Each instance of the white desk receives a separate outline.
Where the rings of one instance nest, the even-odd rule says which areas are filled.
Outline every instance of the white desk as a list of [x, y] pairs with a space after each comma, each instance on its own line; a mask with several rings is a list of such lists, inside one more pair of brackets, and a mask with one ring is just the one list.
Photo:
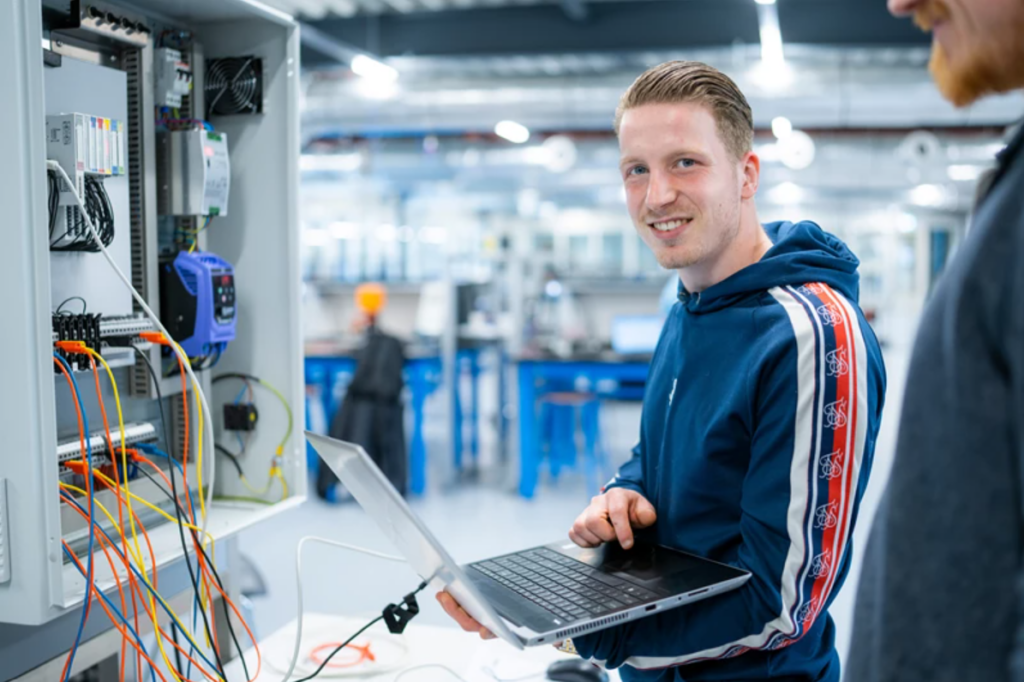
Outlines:
[[[499, 640], [483, 641], [477, 636], [454, 628], [420, 625], [413, 621], [402, 636], [390, 635], [383, 623], [379, 623], [365, 633], [385, 651], [381, 659], [389, 656], [398, 664], [375, 674], [355, 675], [353, 670], [331, 677], [326, 669], [316, 680], [341, 679], [380, 682], [391, 682], [403, 671], [415, 666], [434, 664], [447, 666], [467, 682], [542, 682], [547, 665], [568, 656], [549, 646], [533, 647], [520, 652]], [[343, 617], [309, 613], [305, 618], [301, 654], [307, 654], [314, 647], [326, 641], [344, 641], [373, 617]], [[260, 642], [263, 659], [262, 669], [255, 682], [281, 682], [294, 645], [295, 625], [293, 621]], [[410, 671], [402, 677], [402, 682], [459, 682], [450, 673], [440, 668], [425, 668]], [[240, 658], [225, 666], [229, 680], [244, 680]], [[251, 674], [256, 671], [256, 652], [251, 649], [244, 656]], [[619, 682], [617, 671], [608, 671], [612, 682]], [[403, 661], [398, 654], [403, 648], [407, 650]], [[301, 679], [298, 670], [293, 679]], [[363, 643], [363, 636], [354, 643]]]

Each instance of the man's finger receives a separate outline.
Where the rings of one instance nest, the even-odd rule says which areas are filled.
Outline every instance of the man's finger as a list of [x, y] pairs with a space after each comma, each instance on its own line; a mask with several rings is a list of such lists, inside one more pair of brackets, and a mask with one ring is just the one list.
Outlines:
[[625, 549], [631, 548], [633, 544], [633, 534], [630, 522], [630, 516], [627, 501], [623, 499], [619, 494], [611, 498], [608, 503], [608, 516], [620, 545]]
[[479, 633], [482, 638], [487, 639], [491, 639], [495, 636], [471, 616], [457, 603], [453, 597], [446, 592], [438, 592], [437, 599], [446, 613], [465, 631]]
[[646, 528], [654, 525], [657, 519], [657, 515], [653, 505], [644, 497], [637, 495], [632, 501], [630, 507], [630, 519], [634, 528]]
[[580, 547], [589, 548], [595, 547], [601, 545], [602, 541], [585, 527], [582, 522], [578, 521], [569, 532], [569, 536], [572, 541]]
[[609, 513], [606, 507], [600, 510], [595, 510], [587, 514], [585, 524], [585, 528], [602, 542], [609, 542], [617, 539], [616, 530], [609, 518]]

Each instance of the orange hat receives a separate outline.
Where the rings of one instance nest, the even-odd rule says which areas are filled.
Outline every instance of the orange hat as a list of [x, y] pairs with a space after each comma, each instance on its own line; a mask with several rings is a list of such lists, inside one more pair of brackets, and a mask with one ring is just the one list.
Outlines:
[[383, 285], [375, 283], [368, 283], [357, 286], [355, 293], [355, 298], [356, 304], [362, 311], [368, 315], [373, 316], [377, 315], [385, 306], [387, 302], [387, 290]]

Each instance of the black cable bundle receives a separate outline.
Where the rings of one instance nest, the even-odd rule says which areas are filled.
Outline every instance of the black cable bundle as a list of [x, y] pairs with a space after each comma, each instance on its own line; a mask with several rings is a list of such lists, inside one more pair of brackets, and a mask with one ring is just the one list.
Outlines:
[[[55, 171], [48, 171], [48, 198], [50, 247], [51, 251], [73, 252], [99, 252], [99, 247], [96, 243], [78, 207], [66, 207], [65, 228], [63, 234], [55, 235], [57, 221], [60, 208], [60, 196], [62, 180]], [[104, 246], [110, 246], [114, 238], [114, 215], [112, 205], [107, 194], [101, 177], [89, 175], [85, 177], [85, 191], [83, 199], [88, 214], [99, 235]]]

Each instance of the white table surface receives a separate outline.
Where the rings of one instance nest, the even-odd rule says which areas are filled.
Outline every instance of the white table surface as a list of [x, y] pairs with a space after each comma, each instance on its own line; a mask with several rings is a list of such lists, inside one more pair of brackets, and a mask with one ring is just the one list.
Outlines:
[[[439, 667], [409, 670], [413, 667], [431, 664], [446, 666], [459, 675], [464, 682], [543, 682], [548, 664], [568, 657], [549, 645], [518, 650], [499, 640], [486, 641], [453, 627], [419, 625], [413, 621], [402, 635], [390, 635], [384, 623], [378, 623], [356, 640], [356, 644], [370, 643], [377, 656], [378, 669], [363, 668], [359, 673], [353, 668], [331, 677], [326, 669], [316, 680], [371, 680], [375, 682], [392, 682], [401, 673], [403, 682], [460, 682], [451, 673]], [[316, 646], [329, 641], [344, 641], [374, 616], [346, 617], [323, 614], [308, 614], [304, 621], [300, 660]], [[253, 682], [282, 682], [294, 648], [295, 620], [259, 642], [262, 659], [260, 674]], [[236, 659], [226, 666], [228, 680], [245, 680], [240, 660]], [[244, 655], [251, 675], [256, 672], [257, 656], [253, 648]], [[616, 671], [608, 671], [612, 682], [620, 682]], [[312, 672], [312, 667], [302, 674], [297, 668], [294, 680]]]

